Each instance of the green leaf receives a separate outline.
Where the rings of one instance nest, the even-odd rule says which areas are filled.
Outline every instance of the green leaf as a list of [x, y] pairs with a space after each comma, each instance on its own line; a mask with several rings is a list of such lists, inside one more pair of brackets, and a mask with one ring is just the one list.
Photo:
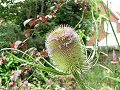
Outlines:
[[[69, 75], [66, 73], [64, 73], [57, 70], [49, 67], [45, 67], [42, 63], [34, 62], [30, 62], [26, 60], [24, 60], [15, 56], [14, 54], [7, 52], [10, 56], [15, 58], [17, 60], [23, 62], [27, 64], [32, 65], [38, 68], [43, 71], [44, 71], [57, 75]], [[31, 60], [34, 61], [36, 60]]]
[[115, 81], [120, 82], [120, 79], [118, 78], [111, 77], [109, 76], [105, 76], [108, 78]]
[[41, 66], [40, 64], [38, 65], [37, 65], [39, 69], [40, 69], [47, 72], [57, 75], [67, 75], [69, 74], [65, 73], [59, 71], [55, 69], [53, 69], [49, 67]]
[[12, 59], [9, 63], [8, 61], [7, 67], [8, 67], [13, 63]]

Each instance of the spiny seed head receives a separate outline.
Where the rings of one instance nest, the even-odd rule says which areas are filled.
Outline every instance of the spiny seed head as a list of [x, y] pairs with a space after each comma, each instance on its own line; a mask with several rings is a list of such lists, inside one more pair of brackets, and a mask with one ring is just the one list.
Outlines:
[[47, 38], [46, 43], [46, 47], [48, 54], [51, 59], [55, 61], [55, 63], [59, 66], [57, 67], [65, 72], [70, 73], [72, 73], [70, 72], [74, 69], [78, 69], [81, 70], [81, 68], [85, 60], [84, 50], [83, 49], [83, 45], [81, 43], [80, 39], [77, 34], [74, 30], [74, 29], [68, 26], [61, 26], [57, 27], [54, 31], [51, 32]]

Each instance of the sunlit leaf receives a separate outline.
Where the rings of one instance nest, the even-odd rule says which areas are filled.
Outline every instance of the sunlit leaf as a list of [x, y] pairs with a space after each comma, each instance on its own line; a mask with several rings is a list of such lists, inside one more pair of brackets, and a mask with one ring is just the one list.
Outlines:
[[23, 25], [26, 26], [32, 19], [33, 18], [29, 19], [28, 19], [23, 22]]
[[17, 49], [18, 47], [22, 42], [23, 41], [17, 41], [13, 43], [11, 47]]
[[[12, 48], [17, 49], [18, 48], [21, 43], [22, 45], [22, 41], [17, 41], [13, 43], [11, 47]], [[11, 52], [16, 53], [17, 53], [15, 50], [11, 50]]]
[[30, 27], [34, 26], [36, 22], [36, 19], [35, 18], [33, 19], [29, 22]]
[[27, 37], [31, 36], [30, 35], [31, 30], [29, 29], [28, 28], [25, 32], [25, 36]]
[[22, 43], [22, 49], [23, 51], [27, 49], [27, 45], [24, 41], [24, 43]]

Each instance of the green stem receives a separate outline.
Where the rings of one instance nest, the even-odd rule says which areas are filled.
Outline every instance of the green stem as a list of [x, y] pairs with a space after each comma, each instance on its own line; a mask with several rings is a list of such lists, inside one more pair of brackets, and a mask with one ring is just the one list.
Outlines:
[[116, 40], [118, 45], [119, 51], [120, 49], [120, 45], [117, 37], [114, 29], [110, 19], [110, 13], [111, 11], [110, 10], [106, 10], [105, 7], [104, 3], [102, 3], [102, 7], [103, 6], [105, 11], [108, 18], [108, 22], [109, 22], [111, 27]]
[[79, 71], [74, 70], [73, 72], [72, 70], [72, 75], [73, 75], [77, 82], [80, 87], [80, 90], [88, 90], [86, 86], [84, 81], [81, 76], [78, 72]]
[[117, 37], [114, 29], [112, 24], [110, 20], [109, 21], [109, 22], [111, 26], [113, 33], [117, 42], [119, 49], [120, 51], [120, 45]]

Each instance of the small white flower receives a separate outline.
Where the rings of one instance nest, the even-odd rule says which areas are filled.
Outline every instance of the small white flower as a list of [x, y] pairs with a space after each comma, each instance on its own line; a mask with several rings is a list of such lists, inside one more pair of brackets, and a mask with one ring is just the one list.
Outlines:
[[54, 2], [54, 6], [55, 5], [58, 3]]
[[24, 85], [28, 86], [28, 81], [26, 79], [24, 82]]
[[51, 19], [52, 17], [52, 15], [46, 15], [45, 18]]
[[12, 76], [14, 75], [10, 76], [10, 80], [14, 80], [14, 76]]
[[67, 90], [64, 88], [62, 88], [62, 90]]
[[0, 57], [0, 65], [2, 65], [2, 59]]
[[49, 8], [51, 9], [49, 10], [53, 10], [55, 7], [55, 6], [53, 6]]
[[22, 70], [18, 70], [17, 73], [19, 77], [22, 72]]
[[42, 17], [40, 17], [39, 20], [42, 20]]
[[59, 10], [54, 10], [54, 12], [57, 12]]
[[55, 89], [55, 90], [59, 90], [60, 88], [60, 86], [58, 84]]
[[35, 28], [39, 27], [41, 25], [39, 23], [35, 25]]
[[78, 0], [74, 0], [75, 3], [78, 3]]
[[15, 80], [16, 81], [20, 75], [22, 71], [20, 70], [16, 71], [12, 71], [12, 75], [10, 76], [10, 80]]
[[16, 41], [15, 44], [14, 48], [17, 49], [18, 47], [22, 42], [23, 41]]

